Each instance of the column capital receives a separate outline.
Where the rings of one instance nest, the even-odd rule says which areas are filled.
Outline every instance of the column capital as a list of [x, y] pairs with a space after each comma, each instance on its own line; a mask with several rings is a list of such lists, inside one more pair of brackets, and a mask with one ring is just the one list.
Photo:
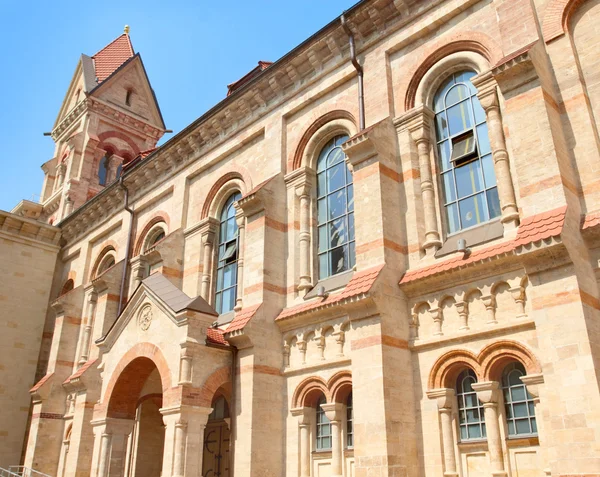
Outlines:
[[408, 111], [394, 121], [394, 124], [397, 130], [402, 131], [407, 130], [415, 142], [420, 142], [424, 140], [430, 141], [430, 132], [431, 126], [435, 117], [435, 113], [428, 106], [421, 104]]
[[303, 166], [289, 173], [284, 176], [284, 180], [288, 189], [293, 188], [297, 190], [305, 186], [311, 186], [314, 181], [316, 176], [316, 172], [311, 168], [307, 166]]
[[472, 387], [475, 392], [476, 391], [478, 399], [484, 404], [497, 404], [499, 395], [500, 384], [496, 381], [489, 381], [485, 382], [472, 383]]
[[544, 378], [542, 373], [538, 373], [536, 374], [529, 374], [525, 376], [521, 376], [520, 379], [525, 385], [529, 393], [535, 398], [539, 398], [539, 385], [544, 384]]
[[440, 388], [436, 389], [433, 389], [426, 392], [428, 399], [435, 399], [439, 410], [452, 409], [455, 395], [455, 390], [451, 388]]
[[294, 408], [290, 410], [291, 415], [297, 418], [299, 425], [306, 425], [310, 424], [310, 419], [315, 408], [307, 407], [302, 407], [300, 408]]
[[484, 110], [496, 107], [499, 107], [499, 101], [497, 92], [498, 84], [491, 71], [487, 71], [479, 74], [472, 78], [471, 77], [471, 82], [477, 90], [477, 96]]
[[219, 223], [217, 219], [211, 217], [207, 217], [200, 222], [199, 229], [202, 239], [202, 243], [207, 243], [212, 244], [215, 238], [219, 225]]
[[321, 407], [325, 413], [326, 417], [331, 421], [339, 421], [342, 419], [344, 406], [340, 403], [335, 402], [331, 403], [322, 404]]
[[237, 226], [241, 229], [245, 227], [245, 216], [244, 212], [237, 202], [235, 202], [234, 205], [235, 213], [235, 217]]

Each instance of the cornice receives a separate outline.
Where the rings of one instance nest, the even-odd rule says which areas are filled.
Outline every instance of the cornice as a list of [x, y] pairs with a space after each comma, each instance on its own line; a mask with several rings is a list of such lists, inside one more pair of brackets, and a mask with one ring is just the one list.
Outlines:
[[57, 227], [46, 224], [39, 221], [0, 210], [0, 232], [23, 239], [57, 247], [61, 236], [61, 230]]

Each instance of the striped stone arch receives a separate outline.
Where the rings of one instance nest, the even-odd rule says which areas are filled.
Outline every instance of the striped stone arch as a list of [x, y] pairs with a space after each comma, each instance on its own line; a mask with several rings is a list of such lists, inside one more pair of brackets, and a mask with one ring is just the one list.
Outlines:
[[292, 408], [310, 407], [314, 407], [316, 404], [320, 395], [322, 394], [326, 397], [326, 402], [332, 402], [330, 390], [325, 382], [321, 377], [312, 376], [305, 379], [299, 384], [294, 392], [292, 399]]
[[170, 229], [170, 219], [168, 214], [163, 211], [159, 211], [154, 214], [146, 223], [142, 229], [137, 236], [133, 253], [134, 257], [138, 255], [142, 252], [142, 248], [148, 233], [156, 224], [163, 222], [165, 223], [167, 229], [164, 233], [168, 234]]
[[428, 383], [428, 389], [449, 388], [454, 388], [456, 379], [460, 373], [466, 368], [472, 369], [480, 381], [483, 375], [476, 355], [468, 350], [457, 349], [449, 351], [444, 354], [436, 361], [431, 370]]
[[235, 189], [240, 191], [244, 195], [249, 189], [251, 185], [249, 177], [243, 177], [246, 175], [239, 171], [230, 171], [221, 176], [213, 185], [209, 191], [204, 202], [201, 213], [201, 219], [204, 219], [210, 216], [212, 211], [220, 208], [214, 206], [222, 192], [223, 188], [229, 183], [235, 183]]
[[328, 382], [328, 389], [330, 390], [332, 403], [333, 402], [343, 403], [352, 391], [352, 375], [350, 371], [340, 371], [331, 377]]

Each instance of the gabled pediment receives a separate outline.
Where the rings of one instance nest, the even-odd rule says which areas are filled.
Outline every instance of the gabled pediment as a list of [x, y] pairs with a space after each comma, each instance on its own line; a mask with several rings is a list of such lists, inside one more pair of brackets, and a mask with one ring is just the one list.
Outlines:
[[191, 298], [181, 291], [159, 272], [147, 278], [142, 282], [129, 301], [121, 314], [103, 337], [96, 341], [96, 345], [109, 351], [119, 338], [129, 326], [132, 320], [136, 320], [138, 328], [144, 331], [148, 330], [153, 320], [168, 320], [169, 324], [175, 327], [186, 327], [192, 319], [196, 322], [201, 321], [208, 327], [218, 316], [215, 310], [200, 296]]
[[[83, 55], [78, 63], [67, 92], [64, 98], [56, 120], [54, 124], [53, 129], [68, 115], [79, 102], [85, 99], [87, 90], [84, 72], [84, 55]], [[91, 60], [88, 56], [87, 58]]]

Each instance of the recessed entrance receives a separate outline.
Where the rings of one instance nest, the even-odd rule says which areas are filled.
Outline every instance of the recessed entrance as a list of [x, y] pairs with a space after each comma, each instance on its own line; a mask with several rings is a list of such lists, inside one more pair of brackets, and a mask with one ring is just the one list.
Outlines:
[[225, 399], [222, 395], [215, 398], [212, 404], [213, 410], [209, 417], [205, 430], [204, 439], [203, 464], [202, 477], [230, 477], [230, 430], [229, 432], [230, 420], [229, 407]]

